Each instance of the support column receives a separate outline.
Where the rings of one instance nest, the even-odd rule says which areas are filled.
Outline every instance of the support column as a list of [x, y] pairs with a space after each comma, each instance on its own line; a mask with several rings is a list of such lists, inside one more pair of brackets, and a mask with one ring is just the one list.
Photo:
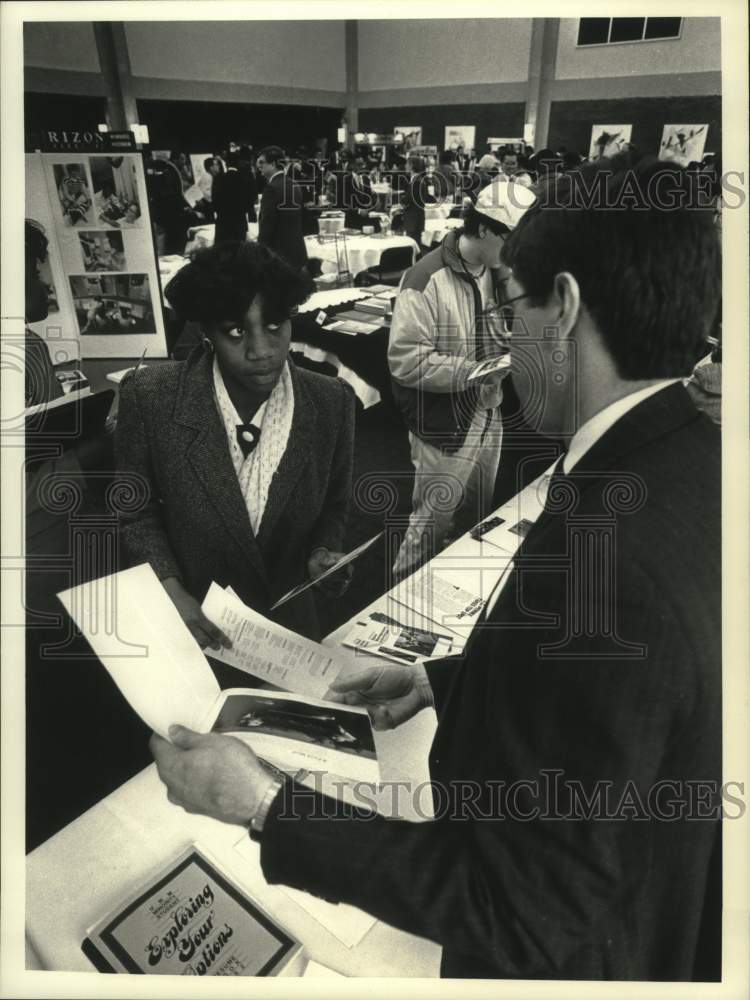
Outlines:
[[350, 147], [353, 141], [353, 135], [359, 131], [359, 123], [358, 114], [359, 110], [358, 89], [358, 25], [356, 20], [346, 20], [345, 25], [345, 57], [346, 79], [346, 118], [347, 138], [346, 145]]
[[133, 95], [131, 70], [124, 22], [94, 22], [93, 26], [102, 76], [104, 80], [107, 97], [107, 123], [112, 131], [129, 130], [131, 125], [139, 123], [136, 100]]
[[528, 83], [525, 117], [525, 122], [533, 125], [535, 130], [533, 145], [536, 150], [543, 148], [547, 145], [548, 140], [552, 82], [554, 81], [559, 28], [559, 18], [535, 18], [533, 21], [529, 60]]

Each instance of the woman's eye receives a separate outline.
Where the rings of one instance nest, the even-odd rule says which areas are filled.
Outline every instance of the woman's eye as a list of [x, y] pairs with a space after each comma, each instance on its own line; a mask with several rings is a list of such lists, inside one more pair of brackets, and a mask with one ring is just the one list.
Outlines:
[[266, 325], [266, 329], [267, 329], [272, 332], [277, 332], [281, 329], [281, 324], [275, 324], [271, 323]]
[[226, 331], [226, 335], [232, 339], [238, 340], [242, 338], [243, 334], [242, 329], [238, 327], [234, 327]]

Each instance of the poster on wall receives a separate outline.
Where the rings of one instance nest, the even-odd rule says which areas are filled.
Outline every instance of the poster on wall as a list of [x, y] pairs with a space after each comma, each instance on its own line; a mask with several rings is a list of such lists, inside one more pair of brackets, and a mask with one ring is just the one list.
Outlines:
[[700, 162], [703, 157], [708, 131], [708, 124], [678, 125], [664, 124], [658, 159], [675, 162], [686, 167], [691, 161]]
[[590, 160], [594, 160], [614, 156], [630, 143], [632, 132], [632, 124], [622, 125], [596, 125], [592, 126], [590, 147], [588, 156]]
[[414, 147], [422, 145], [422, 126], [394, 126], [394, 134], [401, 134], [404, 138], [404, 146], [406, 152], [412, 151]]
[[80, 355], [79, 340], [75, 332], [75, 319], [70, 298], [66, 291], [65, 278], [57, 235], [57, 225], [49, 198], [40, 154], [34, 153], [25, 156], [25, 228], [26, 266], [36, 270], [36, 275], [46, 289], [47, 317], [27, 325], [46, 342], [52, 363], [56, 365], [79, 361]]
[[41, 154], [63, 275], [57, 283], [57, 294], [68, 301], [68, 329], [79, 340], [81, 358], [138, 357], [146, 348], [148, 357], [165, 357], [167, 353], [158, 292], [159, 288], [141, 154], [45, 153]]
[[475, 148], [475, 136], [476, 130], [475, 126], [445, 126], [444, 150], [456, 149], [461, 145], [466, 153]]

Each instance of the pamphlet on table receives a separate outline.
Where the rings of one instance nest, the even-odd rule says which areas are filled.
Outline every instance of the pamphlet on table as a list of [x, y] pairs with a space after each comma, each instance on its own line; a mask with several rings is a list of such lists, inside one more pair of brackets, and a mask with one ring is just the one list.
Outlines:
[[158, 975], [233, 976], [300, 976], [304, 970], [305, 962], [302, 945], [275, 921], [231, 879], [203, 849], [193, 844], [155, 873], [90, 929], [81, 949], [100, 972]]
[[374, 655], [401, 663], [413, 664], [450, 655], [453, 650], [455, 636], [426, 630], [402, 624], [397, 620], [381, 612], [375, 611], [357, 620], [353, 627], [342, 640], [343, 645]]

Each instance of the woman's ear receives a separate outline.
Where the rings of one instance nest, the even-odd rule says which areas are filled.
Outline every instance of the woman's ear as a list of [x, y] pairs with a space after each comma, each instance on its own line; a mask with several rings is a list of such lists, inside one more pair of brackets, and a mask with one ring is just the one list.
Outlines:
[[579, 318], [581, 307], [580, 289], [574, 276], [568, 272], [561, 272], [555, 276], [553, 284], [553, 298], [558, 311], [558, 321], [559, 337], [564, 338], [569, 338]]

